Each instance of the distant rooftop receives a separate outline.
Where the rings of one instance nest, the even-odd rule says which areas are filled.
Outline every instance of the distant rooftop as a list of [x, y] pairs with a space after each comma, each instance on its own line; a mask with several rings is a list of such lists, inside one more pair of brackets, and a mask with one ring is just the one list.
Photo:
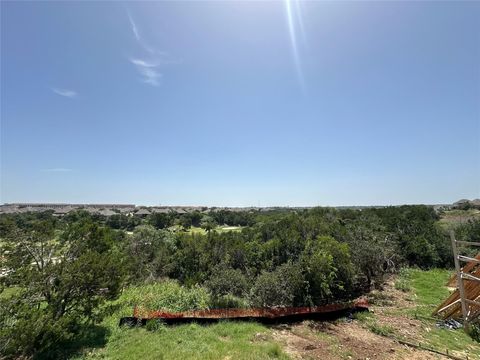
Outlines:
[[100, 209], [107, 208], [111, 209], [118, 208], [135, 208], [135, 204], [80, 204], [58, 203], [6, 203], [2, 206], [15, 207], [31, 207], [51, 209], [67, 207], [72, 207], [79, 208], [83, 207], [88, 208], [102, 208]]

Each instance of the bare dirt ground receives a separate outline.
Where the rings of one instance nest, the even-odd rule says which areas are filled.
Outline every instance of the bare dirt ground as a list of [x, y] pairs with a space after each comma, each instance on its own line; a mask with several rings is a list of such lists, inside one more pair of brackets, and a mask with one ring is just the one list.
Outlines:
[[408, 300], [408, 295], [394, 288], [393, 281], [389, 281], [381, 293], [372, 293], [371, 298], [373, 302], [371, 310], [375, 315], [375, 323], [381, 327], [388, 327], [390, 332], [387, 336], [377, 335], [365, 323], [358, 320], [340, 319], [333, 322], [307, 321], [297, 324], [276, 326], [273, 330], [273, 338], [283, 345], [285, 352], [295, 359], [319, 359], [326, 360], [349, 359], [427, 359], [449, 359], [448, 357], [404, 345], [393, 339], [393, 337], [403, 339], [416, 344], [425, 342], [423, 335], [430, 330], [422, 321], [411, 318], [398, 309], [414, 308], [415, 304]]

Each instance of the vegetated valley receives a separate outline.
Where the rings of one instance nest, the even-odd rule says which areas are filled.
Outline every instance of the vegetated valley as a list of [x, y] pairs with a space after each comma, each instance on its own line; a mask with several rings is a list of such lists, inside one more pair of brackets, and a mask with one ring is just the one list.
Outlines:
[[[109, 216], [95, 215], [80, 210], [58, 217], [51, 211], [0, 215], [1, 276], [0, 301], [0, 357], [7, 359], [87, 359], [94, 358], [117, 359], [300, 359], [436, 359], [444, 357], [424, 349], [429, 348], [461, 358], [480, 359], [480, 348], [478, 328], [469, 336], [463, 331], [438, 328], [430, 313], [450, 292], [445, 286], [452, 273], [453, 261], [448, 230], [453, 229], [459, 239], [480, 242], [480, 211], [474, 209], [440, 210], [427, 206], [402, 206], [356, 210], [327, 208], [236, 211], [223, 210], [160, 213], [143, 216], [117, 214]], [[222, 321], [207, 325], [196, 323], [169, 326], [155, 319], [138, 328], [118, 327], [118, 320], [124, 316], [131, 316], [134, 305], [156, 310], [175, 311], [220, 308], [311, 306], [350, 300], [364, 295], [372, 305], [370, 311], [328, 321], [306, 320], [302, 322], [266, 325], [250, 321]], [[404, 345], [401, 341], [423, 345], [419, 348]]]

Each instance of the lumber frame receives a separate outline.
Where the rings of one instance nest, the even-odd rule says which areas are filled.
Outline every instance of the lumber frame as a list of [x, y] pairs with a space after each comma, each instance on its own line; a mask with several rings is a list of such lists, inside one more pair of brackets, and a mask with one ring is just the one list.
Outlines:
[[461, 261], [467, 262], [471, 262], [480, 264], [480, 259], [468, 257], [469, 256], [459, 255], [458, 254], [458, 259]]
[[457, 277], [458, 288], [460, 296], [462, 312], [463, 317], [465, 322], [468, 323], [468, 317], [467, 304], [465, 300], [466, 296], [465, 297], [465, 292], [462, 274], [457, 246], [459, 242], [455, 239], [455, 235], [453, 230], [449, 232], [452, 244], [452, 248], [454, 257], [455, 266]]

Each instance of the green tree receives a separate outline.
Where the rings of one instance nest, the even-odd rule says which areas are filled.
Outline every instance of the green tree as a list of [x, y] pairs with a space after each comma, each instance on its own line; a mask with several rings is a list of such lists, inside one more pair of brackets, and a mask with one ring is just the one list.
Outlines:
[[57, 351], [63, 342], [69, 340], [80, 331], [82, 324], [90, 324], [100, 319], [99, 305], [107, 299], [113, 299], [117, 297], [123, 282], [125, 268], [123, 257], [113, 241], [112, 230], [93, 223], [87, 218], [69, 226], [60, 238], [56, 237], [51, 221], [35, 221], [22, 228], [15, 227], [4, 239], [7, 248], [5, 265], [15, 271], [5, 280], [20, 290], [8, 300], [8, 309], [2, 308], [0, 317], [8, 317], [9, 321], [4, 324], [0, 337], [8, 344], [1, 350], [7, 356], [27, 356], [35, 354], [37, 357]]
[[214, 219], [211, 217], [207, 215], [206, 215], [202, 217], [200, 224], [201, 228], [202, 228], [206, 231], [209, 232], [214, 229], [217, 225]]
[[136, 281], [148, 279], [154, 279], [167, 276], [172, 270], [172, 254], [174, 250], [174, 241], [173, 236], [170, 232], [163, 230], [158, 230], [150, 225], [141, 225], [137, 226], [128, 240], [128, 251], [130, 258], [131, 272]]
[[384, 274], [390, 271], [393, 272], [401, 260], [394, 236], [386, 230], [385, 226], [383, 226], [379, 217], [373, 214], [363, 214], [357, 218], [348, 220], [345, 225], [346, 232], [345, 236], [345, 240], [350, 246], [353, 263], [356, 270], [355, 280], [359, 285], [367, 290], [374, 284], [378, 285], [382, 283]]
[[173, 218], [171, 214], [165, 213], [152, 213], [148, 218], [148, 223], [158, 229], [164, 229], [169, 227], [174, 224], [173, 223]]
[[344, 298], [348, 296], [352, 288], [353, 270], [348, 244], [338, 242], [333, 237], [323, 236], [308, 241], [302, 256], [301, 260], [306, 279], [309, 285], [308, 297], [312, 305], [319, 305], [333, 298], [338, 299]]

